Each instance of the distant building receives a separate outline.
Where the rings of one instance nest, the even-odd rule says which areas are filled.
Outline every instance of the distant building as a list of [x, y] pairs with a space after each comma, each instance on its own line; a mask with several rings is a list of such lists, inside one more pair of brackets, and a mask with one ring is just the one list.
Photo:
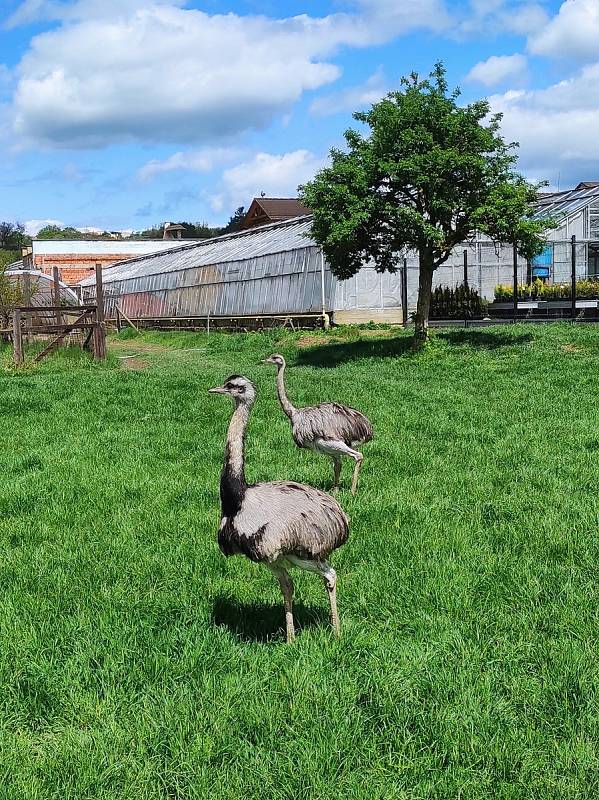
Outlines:
[[242, 225], [242, 229], [246, 229], [262, 225], [285, 221], [297, 217], [306, 215], [311, 213], [309, 209], [297, 198], [272, 198], [261, 197], [253, 199]]
[[[173, 239], [147, 240], [58, 240], [34, 239], [31, 247], [26, 249], [23, 254], [25, 267], [42, 271], [51, 276], [56, 265], [59, 270], [59, 279], [69, 286], [74, 286], [80, 281], [93, 273], [97, 262], [106, 267], [120, 261], [166, 250], [173, 248]], [[191, 244], [195, 240], [185, 240]]]
[[163, 240], [180, 240], [185, 229], [183, 225], [171, 223], [165, 223], [163, 234]]

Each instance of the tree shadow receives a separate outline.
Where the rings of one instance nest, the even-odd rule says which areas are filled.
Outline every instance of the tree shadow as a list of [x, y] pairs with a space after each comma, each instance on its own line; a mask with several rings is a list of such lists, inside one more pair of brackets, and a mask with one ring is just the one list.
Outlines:
[[317, 346], [299, 351], [296, 356], [296, 365], [324, 368], [332, 368], [346, 362], [365, 359], [378, 358], [394, 358], [413, 354], [411, 337], [403, 336], [385, 339], [361, 339], [350, 342]]
[[[235, 599], [219, 595], [214, 599], [212, 614], [212, 621], [217, 626], [223, 626], [227, 628], [239, 639], [249, 642], [269, 642], [276, 638], [285, 638], [283, 597], [279, 604], [251, 603], [242, 603]], [[301, 602], [294, 602], [293, 611], [296, 630], [328, 624], [329, 619], [327, 611], [323, 607], [307, 606]]]
[[504, 347], [516, 346], [528, 343], [534, 340], [532, 333], [513, 333], [509, 331], [490, 331], [487, 329], [465, 329], [461, 328], [441, 331], [436, 334], [437, 338], [455, 346], [467, 346], [482, 349], [498, 349]]

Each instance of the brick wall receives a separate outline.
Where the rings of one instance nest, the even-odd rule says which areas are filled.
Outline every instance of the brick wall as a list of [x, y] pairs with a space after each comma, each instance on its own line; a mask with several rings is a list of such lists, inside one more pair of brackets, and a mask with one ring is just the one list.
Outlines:
[[112, 254], [93, 255], [93, 254], [80, 255], [68, 254], [36, 255], [34, 267], [52, 276], [54, 266], [59, 266], [59, 279], [69, 286], [74, 286], [83, 279], [89, 277], [94, 273], [96, 263], [100, 263], [104, 267], [109, 266], [120, 260], [131, 258], [131, 254], [123, 254], [116, 253]]

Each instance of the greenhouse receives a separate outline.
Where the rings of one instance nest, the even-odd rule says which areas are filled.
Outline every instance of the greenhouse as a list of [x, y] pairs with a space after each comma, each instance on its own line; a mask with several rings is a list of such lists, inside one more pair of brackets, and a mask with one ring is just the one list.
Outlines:
[[[5, 274], [10, 280], [18, 284], [23, 292], [27, 282], [29, 283], [30, 299], [30, 305], [42, 308], [54, 305], [54, 282], [52, 276], [37, 270], [23, 268], [22, 262], [15, 262], [7, 267]], [[78, 294], [70, 288], [65, 283], [59, 282], [59, 295], [61, 305], [79, 305]]]
[[[310, 238], [311, 216], [303, 216], [279, 223], [271, 224], [119, 262], [103, 271], [107, 310], [113, 316], [117, 308], [131, 319], [214, 318], [285, 316], [328, 316], [336, 323], [377, 321], [398, 322], [402, 319], [402, 265], [406, 263], [408, 311], [415, 309], [418, 286], [418, 258], [415, 252], [398, 253], [396, 273], [379, 273], [367, 263], [355, 277], [342, 281], [334, 278], [318, 245]], [[550, 284], [570, 280], [572, 265], [572, 236], [576, 237], [575, 247], [577, 278], [599, 277], [599, 184], [581, 184], [575, 190], [541, 195], [535, 216], [555, 219], [559, 226], [549, 233], [545, 251], [533, 263], [517, 257], [518, 283], [529, 283], [536, 278]], [[481, 235], [455, 249], [448, 261], [435, 272], [434, 286], [455, 287], [462, 284], [466, 275], [470, 287], [476, 289], [482, 297], [492, 301], [498, 284], [513, 284], [514, 256], [512, 245], [498, 245]], [[95, 276], [81, 281], [82, 298], [90, 302], [95, 296]]]

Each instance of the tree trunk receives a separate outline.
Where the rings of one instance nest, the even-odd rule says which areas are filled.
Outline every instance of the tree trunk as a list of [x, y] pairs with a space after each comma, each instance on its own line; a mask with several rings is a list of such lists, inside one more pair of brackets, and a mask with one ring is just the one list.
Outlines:
[[417, 309], [415, 317], [415, 326], [414, 347], [418, 348], [427, 341], [428, 337], [430, 308], [432, 292], [432, 283], [434, 268], [434, 264], [432, 254], [425, 249], [421, 249], [419, 253], [419, 285], [417, 305]]

